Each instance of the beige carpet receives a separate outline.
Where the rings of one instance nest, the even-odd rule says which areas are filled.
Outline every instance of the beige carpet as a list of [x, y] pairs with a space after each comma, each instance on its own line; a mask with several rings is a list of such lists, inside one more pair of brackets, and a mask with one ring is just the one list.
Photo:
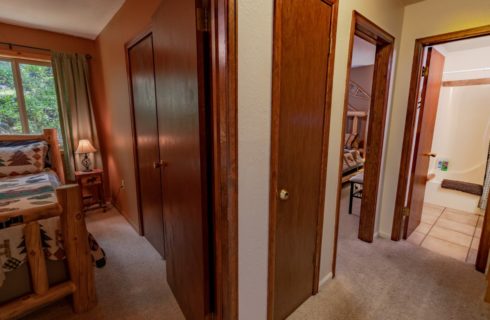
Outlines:
[[88, 229], [96, 238], [107, 254], [107, 265], [102, 269], [95, 269], [96, 284], [99, 302], [96, 308], [84, 314], [73, 314], [68, 298], [29, 315], [26, 319], [87, 319], [93, 320], [104, 319], [115, 319], [119, 320], [130, 319], [184, 319], [179, 307], [166, 282], [165, 263], [160, 256], [146, 240], [137, 234], [122, 216], [113, 209], [105, 213], [99, 212], [91, 213], [87, 219]]
[[[372, 245], [357, 240], [358, 217], [347, 215], [348, 189], [344, 189], [342, 199], [337, 274], [336, 278], [326, 283], [321, 289], [319, 294], [311, 298], [289, 318], [293, 320], [300, 319], [326, 319], [405, 320], [449, 320], [490, 319], [490, 304], [483, 303], [483, 294], [486, 288], [484, 275], [474, 270], [473, 266], [429, 251], [406, 242], [394, 242], [383, 239], [376, 239]], [[355, 200], [354, 214], [359, 214], [359, 200]]]

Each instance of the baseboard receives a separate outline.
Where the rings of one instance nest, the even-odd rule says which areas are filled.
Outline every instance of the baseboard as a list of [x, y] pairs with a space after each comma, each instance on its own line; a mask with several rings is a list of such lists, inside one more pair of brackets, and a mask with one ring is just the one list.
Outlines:
[[139, 229], [139, 226], [134, 223], [133, 222], [130, 218], [128, 214], [118, 205], [116, 201], [111, 201], [112, 205], [126, 220], [133, 228], [139, 235], [142, 235]]
[[376, 233], [376, 236], [383, 239], [391, 239], [391, 234], [386, 233], [379, 231], [381, 232]]
[[330, 280], [332, 279], [333, 275], [333, 273], [331, 272], [329, 273], [325, 276], [325, 277], [320, 280], [319, 284], [319, 288], [320, 288], [326, 283]]

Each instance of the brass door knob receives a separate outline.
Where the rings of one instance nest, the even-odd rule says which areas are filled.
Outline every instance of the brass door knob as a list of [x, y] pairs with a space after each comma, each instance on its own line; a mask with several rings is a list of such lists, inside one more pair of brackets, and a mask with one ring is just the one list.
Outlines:
[[284, 201], [289, 199], [289, 192], [287, 190], [283, 189], [281, 190], [280, 190], [279, 194], [279, 198]]
[[434, 158], [437, 157], [437, 154], [433, 153], [426, 153], [422, 154], [423, 156], [432, 157]]

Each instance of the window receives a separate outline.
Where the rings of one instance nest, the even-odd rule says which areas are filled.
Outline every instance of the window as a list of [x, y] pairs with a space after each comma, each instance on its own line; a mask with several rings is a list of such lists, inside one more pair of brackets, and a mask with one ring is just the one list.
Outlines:
[[0, 58], [0, 134], [15, 134], [30, 133], [34, 134], [41, 133], [44, 128], [57, 128], [59, 135], [61, 134], [56, 92], [52, 68], [49, 62], [39, 62], [14, 59], [6, 59]]

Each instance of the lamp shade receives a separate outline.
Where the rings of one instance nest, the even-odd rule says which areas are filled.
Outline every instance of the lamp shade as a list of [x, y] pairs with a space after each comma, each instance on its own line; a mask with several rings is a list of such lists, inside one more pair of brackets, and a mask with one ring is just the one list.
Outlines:
[[76, 152], [77, 154], [92, 153], [96, 152], [97, 151], [93, 146], [89, 140], [85, 139], [81, 139], [80, 141], [79, 139], [79, 144], [77, 149]]

